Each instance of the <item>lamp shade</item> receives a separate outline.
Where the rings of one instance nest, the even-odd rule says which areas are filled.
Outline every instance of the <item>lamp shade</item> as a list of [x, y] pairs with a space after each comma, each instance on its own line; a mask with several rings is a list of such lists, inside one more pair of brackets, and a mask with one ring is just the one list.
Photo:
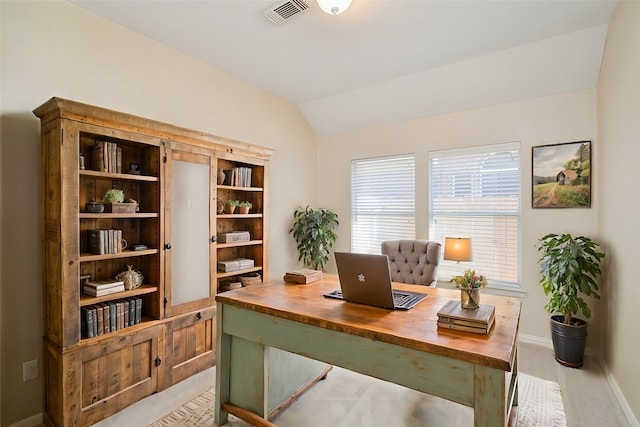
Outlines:
[[444, 258], [445, 260], [462, 261], [472, 261], [472, 253], [471, 238], [451, 237], [445, 237], [445, 243]]
[[335, 15], [339, 14], [345, 11], [351, 4], [352, 0], [316, 0], [318, 5], [324, 12], [328, 14]]

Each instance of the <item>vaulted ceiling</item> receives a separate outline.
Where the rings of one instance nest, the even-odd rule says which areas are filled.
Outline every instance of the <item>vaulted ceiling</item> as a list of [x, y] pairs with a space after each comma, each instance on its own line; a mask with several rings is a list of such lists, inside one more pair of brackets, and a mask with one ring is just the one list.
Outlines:
[[318, 134], [327, 134], [506, 102], [596, 87], [607, 31], [607, 24], [617, 3], [613, 0], [470, 0], [354, 0], [350, 8], [340, 15], [330, 16], [321, 11], [313, 0], [305, 0], [310, 7], [277, 25], [265, 17], [264, 12], [283, 2], [267, 0], [71, 0], [74, 4], [242, 79], [297, 105]]

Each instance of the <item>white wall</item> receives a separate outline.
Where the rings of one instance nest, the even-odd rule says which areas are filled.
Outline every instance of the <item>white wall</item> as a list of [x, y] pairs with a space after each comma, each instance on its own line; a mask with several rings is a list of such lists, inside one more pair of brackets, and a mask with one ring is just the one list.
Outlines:
[[294, 208], [315, 203], [315, 135], [296, 107], [266, 92], [83, 10], [68, 2], [54, 1], [4, 1], [0, 2], [1, 26], [1, 138], [0, 150], [1, 240], [0, 297], [1, 425], [8, 425], [42, 412], [42, 381], [22, 382], [22, 362], [42, 357], [42, 324], [41, 281], [39, 120], [30, 112], [53, 95], [117, 110], [275, 149], [272, 164], [270, 196], [269, 265], [271, 277], [277, 277], [297, 262], [295, 243], [288, 233]]
[[[428, 151], [515, 141], [521, 142], [522, 198], [522, 289], [525, 293], [521, 319], [521, 333], [550, 340], [548, 313], [544, 309], [547, 299], [539, 285], [538, 254], [534, 246], [538, 238], [550, 232], [583, 234], [598, 239], [599, 204], [597, 197], [592, 197], [592, 208], [560, 209], [531, 209], [531, 146], [586, 140], [592, 140], [593, 159], [597, 161], [599, 154], [596, 121], [596, 90], [587, 90], [569, 94], [535, 99], [422, 119], [348, 133], [321, 137], [318, 142], [319, 205], [336, 210], [342, 221], [337, 244], [340, 250], [350, 250], [350, 186], [351, 160], [402, 153], [416, 153], [416, 198], [417, 238], [428, 238]], [[598, 347], [601, 321], [596, 300], [589, 330], [588, 347]], [[599, 181], [594, 181], [591, 194], [597, 195], [600, 187]]]
[[638, 257], [637, 241], [640, 234], [638, 187], [638, 161], [640, 155], [640, 16], [640, 2], [622, 1], [612, 17], [598, 86], [598, 114], [599, 138], [601, 142], [600, 177], [603, 190], [600, 194], [601, 214], [601, 231], [609, 247], [609, 257], [607, 261], [605, 290], [607, 304], [602, 309], [608, 320], [603, 338], [606, 363], [626, 400], [636, 419], [640, 416], [640, 370], [638, 366], [637, 320], [640, 297], [640, 286], [637, 267]]

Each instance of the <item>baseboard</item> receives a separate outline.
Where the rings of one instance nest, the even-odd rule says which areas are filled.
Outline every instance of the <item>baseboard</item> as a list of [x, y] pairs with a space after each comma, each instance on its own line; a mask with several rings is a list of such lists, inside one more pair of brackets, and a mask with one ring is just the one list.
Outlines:
[[44, 414], [40, 413], [19, 421], [7, 427], [37, 427], [42, 425], [43, 423], [43, 415]]
[[549, 339], [531, 335], [519, 333], [518, 336], [519, 341], [530, 344], [538, 345], [543, 347], [552, 349], [553, 347], [551, 340]]
[[618, 385], [607, 364], [605, 362], [603, 365], [603, 370], [608, 381], [610, 385], [628, 420], [631, 427], [640, 427], [640, 422], [636, 417], [624, 396]]
[[[546, 348], [553, 349], [553, 344], [551, 338], [544, 338], [536, 336], [519, 333], [519, 341], [530, 344], [541, 346]], [[593, 348], [587, 347], [585, 350], [585, 355], [589, 356], [594, 358], [601, 367], [602, 365], [602, 361], [600, 352]]]

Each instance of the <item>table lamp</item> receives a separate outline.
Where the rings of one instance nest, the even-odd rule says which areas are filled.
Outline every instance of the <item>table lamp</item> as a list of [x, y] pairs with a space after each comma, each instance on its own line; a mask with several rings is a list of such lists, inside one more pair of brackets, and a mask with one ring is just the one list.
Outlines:
[[463, 261], [472, 261], [472, 253], [471, 238], [453, 237], [445, 237], [444, 260], [450, 260], [458, 262]]

